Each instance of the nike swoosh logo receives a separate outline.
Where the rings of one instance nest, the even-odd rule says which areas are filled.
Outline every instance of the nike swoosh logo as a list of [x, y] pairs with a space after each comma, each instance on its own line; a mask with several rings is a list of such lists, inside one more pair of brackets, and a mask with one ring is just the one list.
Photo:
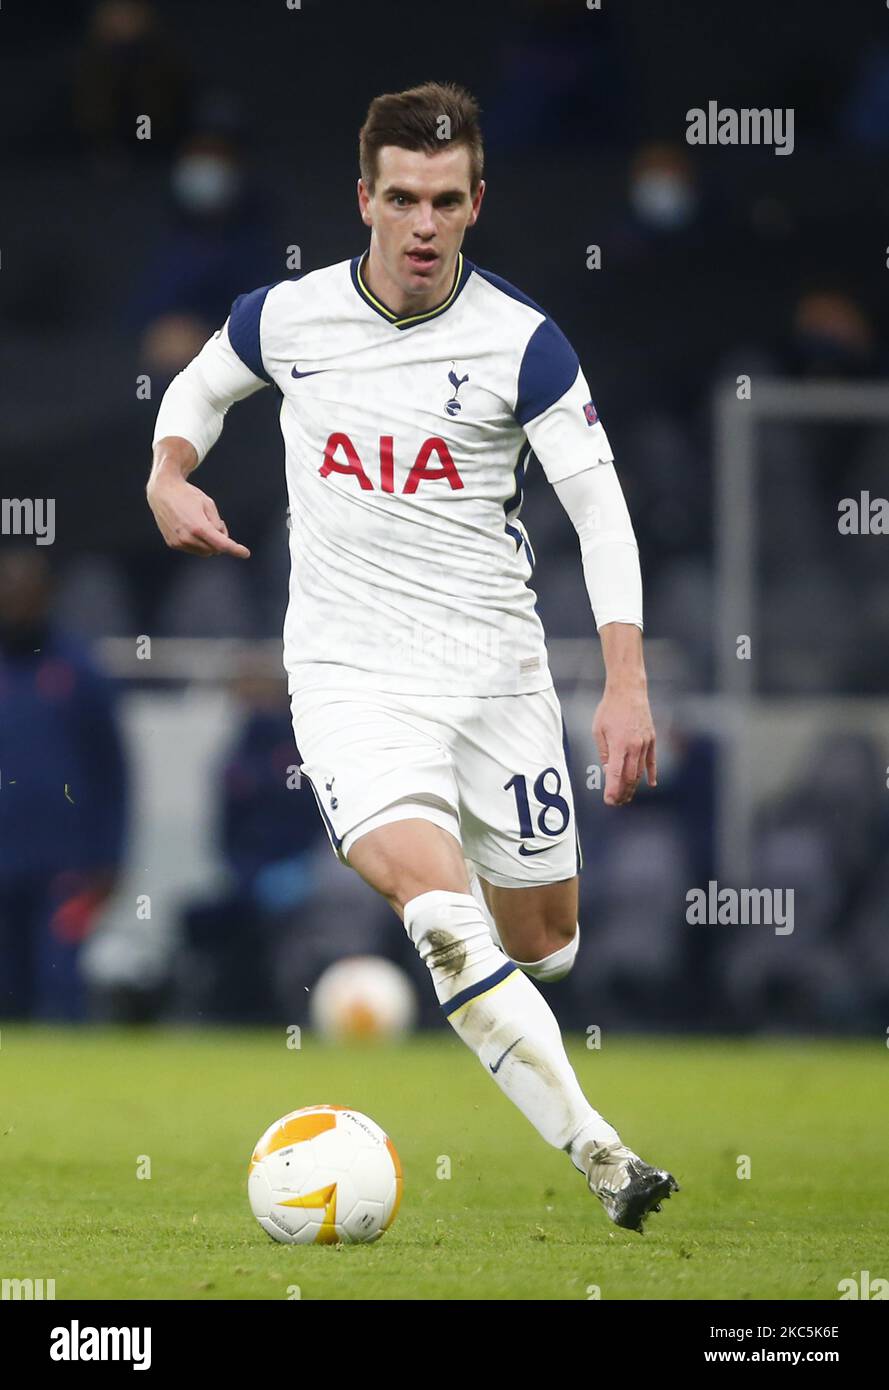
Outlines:
[[502, 1054], [496, 1063], [497, 1064], [489, 1064], [490, 1071], [494, 1074], [498, 1071], [503, 1061], [508, 1054], [522, 1039], [522, 1036], [513, 1042]]
[[299, 379], [317, 374], [328, 369], [317, 369], [312, 371], [302, 372], [298, 371], [296, 367], [294, 366], [291, 374], [294, 379]]
[[523, 856], [530, 856], [539, 854], [545, 852], [553, 846], [547, 845], [539, 849], [530, 849], [523, 844], [519, 848], [519, 854]]

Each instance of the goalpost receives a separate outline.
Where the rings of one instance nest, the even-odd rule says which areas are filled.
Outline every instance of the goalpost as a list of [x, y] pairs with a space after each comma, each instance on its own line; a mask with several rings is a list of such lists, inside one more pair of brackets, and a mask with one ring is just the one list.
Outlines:
[[[756, 795], [750, 750], [754, 720], [766, 713], [767, 704], [756, 695], [755, 660], [738, 659], [736, 644], [742, 633], [751, 636], [755, 654], [757, 615], [762, 604], [757, 582], [757, 426], [764, 422], [889, 424], [889, 388], [877, 382], [753, 380], [749, 399], [739, 399], [734, 385], [716, 391], [714, 402], [716, 517], [714, 639], [717, 690], [721, 705], [719, 721], [723, 735], [717, 801], [717, 859], [720, 875], [728, 881], [748, 882], [752, 860], [752, 834]], [[850, 698], [837, 696], [835, 705], [849, 709]], [[874, 700], [858, 701], [873, 707]]]

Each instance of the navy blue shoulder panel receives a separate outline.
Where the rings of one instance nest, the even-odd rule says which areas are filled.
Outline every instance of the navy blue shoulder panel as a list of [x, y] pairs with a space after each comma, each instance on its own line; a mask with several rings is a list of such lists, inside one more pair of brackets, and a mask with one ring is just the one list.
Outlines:
[[510, 297], [536, 310], [544, 316], [544, 320], [531, 336], [525, 350], [519, 372], [515, 417], [518, 423], [523, 425], [547, 409], [572, 386], [580, 366], [577, 355], [567, 338], [541, 307], [509, 282], [490, 272], [474, 267], [476, 273]]
[[519, 424], [523, 425], [543, 412], [563, 396], [574, 383], [580, 366], [578, 357], [568, 340], [552, 320], [547, 318], [533, 333], [526, 347], [519, 373], [515, 417]]
[[260, 318], [267, 294], [274, 285], [268, 285], [240, 296], [234, 301], [230, 313], [228, 331], [232, 347], [247, 367], [258, 377], [272, 384], [272, 379], [266, 370], [262, 358], [260, 332]]

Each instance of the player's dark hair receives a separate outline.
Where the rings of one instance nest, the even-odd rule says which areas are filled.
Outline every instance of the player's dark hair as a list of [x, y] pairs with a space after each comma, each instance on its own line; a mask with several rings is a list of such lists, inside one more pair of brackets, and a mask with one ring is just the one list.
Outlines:
[[361, 176], [369, 192], [374, 193], [379, 149], [387, 145], [433, 154], [448, 146], [465, 145], [470, 155], [470, 189], [474, 197], [482, 177], [484, 159], [478, 103], [467, 90], [453, 83], [428, 82], [405, 91], [377, 96], [371, 103], [359, 137], [359, 159]]

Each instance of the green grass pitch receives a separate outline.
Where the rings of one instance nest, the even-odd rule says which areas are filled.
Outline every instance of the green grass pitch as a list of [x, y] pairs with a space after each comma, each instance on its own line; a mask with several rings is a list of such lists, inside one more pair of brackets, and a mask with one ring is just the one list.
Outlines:
[[[588, 1299], [705, 1299], [837, 1299], [837, 1281], [869, 1269], [871, 1277], [889, 1277], [887, 1049], [884, 1042], [732, 1041], [608, 1036], [600, 1052], [569, 1038], [569, 1051], [587, 1096], [643, 1157], [673, 1170], [683, 1190], [648, 1220], [645, 1238], [614, 1228], [566, 1156], [546, 1145], [449, 1031], [398, 1045], [334, 1048], [304, 1034], [301, 1049], [288, 1050], [283, 1031], [68, 1031], [9, 1025], [0, 1038], [0, 1278], [53, 1278], [57, 1299]], [[317, 1102], [344, 1104], [368, 1113], [389, 1132], [402, 1158], [406, 1186], [398, 1220], [379, 1242], [369, 1246], [285, 1247], [271, 1242], [254, 1221], [246, 1199], [246, 1167], [254, 1142], [269, 1123], [291, 1109]], [[136, 1178], [140, 1155], [151, 1158], [151, 1179]], [[739, 1155], [750, 1158], [751, 1178], [737, 1178]], [[440, 1155], [450, 1158], [451, 1178], [437, 1178]]]

